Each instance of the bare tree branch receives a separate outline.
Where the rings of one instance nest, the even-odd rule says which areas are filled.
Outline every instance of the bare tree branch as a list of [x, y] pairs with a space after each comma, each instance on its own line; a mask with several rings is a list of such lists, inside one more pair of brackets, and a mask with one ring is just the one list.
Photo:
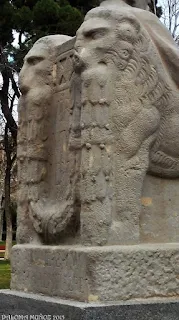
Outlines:
[[162, 2], [163, 14], [161, 19], [166, 26], [169, 30], [171, 32], [172, 36], [176, 42], [176, 43], [178, 42], [179, 30], [179, 0], [163, 0]]

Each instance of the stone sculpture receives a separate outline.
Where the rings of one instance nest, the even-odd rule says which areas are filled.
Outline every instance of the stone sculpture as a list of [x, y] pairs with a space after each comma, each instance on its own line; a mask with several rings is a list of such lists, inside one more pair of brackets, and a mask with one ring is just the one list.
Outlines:
[[[20, 87], [22, 94], [19, 105], [19, 134], [18, 149], [19, 171], [19, 216], [17, 236], [19, 242], [45, 241], [46, 242], [53, 241], [53, 235], [59, 231], [55, 229], [63, 230], [63, 224], [67, 222], [72, 215], [71, 211], [70, 186], [65, 187], [63, 179], [68, 183], [70, 173], [66, 164], [65, 161], [70, 161], [65, 149], [68, 142], [70, 110], [69, 94], [65, 95], [61, 89], [64, 85], [68, 88], [68, 82], [72, 74], [70, 66], [70, 56], [71, 52], [69, 52], [69, 62], [64, 71], [65, 66], [59, 60], [57, 64], [57, 56], [59, 53], [59, 49], [63, 43], [71, 39], [71, 37], [60, 35], [55, 35], [42, 38], [36, 42], [25, 58], [23, 67], [20, 74]], [[61, 128], [54, 128], [55, 118], [64, 117], [60, 123]], [[59, 102], [60, 99], [68, 110], [63, 110], [55, 107]], [[61, 186], [58, 178], [55, 174], [61, 174]], [[58, 161], [61, 161], [59, 171], [57, 173]], [[59, 148], [57, 139], [61, 139], [61, 145]], [[55, 201], [56, 197], [61, 198], [60, 202]], [[58, 150], [59, 155], [54, 154], [54, 150]], [[51, 144], [56, 146], [52, 151]], [[65, 64], [67, 59], [62, 59]], [[48, 238], [51, 231], [51, 239]], [[38, 236], [43, 234], [42, 239]], [[59, 223], [55, 224], [57, 218]], [[52, 189], [55, 185], [55, 191]], [[50, 231], [46, 229], [54, 229]]]
[[[112, 226], [112, 233], [117, 232], [118, 243], [139, 242], [139, 219], [141, 211], [141, 200], [144, 178], [147, 172], [163, 177], [174, 178], [179, 177], [179, 162], [178, 157], [179, 153], [178, 138], [179, 129], [178, 114], [178, 77], [173, 73], [174, 80], [169, 76], [165, 61], [164, 50], [171, 46], [176, 51], [172, 38], [153, 14], [128, 6], [122, 1], [105, 1], [102, 6], [89, 12], [86, 17], [84, 22], [78, 31], [75, 47], [75, 56], [77, 68], [82, 74], [82, 119], [83, 123], [82, 140], [86, 145], [82, 152], [82, 158], [91, 143], [91, 157], [95, 158], [106, 157], [105, 168], [102, 168], [101, 160], [97, 166], [94, 160], [89, 170], [85, 172], [84, 184], [86, 184], [87, 174], [92, 179], [96, 179], [98, 183], [96, 194], [101, 191], [95, 210], [93, 198], [91, 200], [93, 209], [88, 213], [89, 219], [87, 219], [86, 228], [91, 228], [95, 220], [99, 225], [99, 206], [104, 216], [102, 224], [110, 225], [112, 211], [106, 196], [105, 186], [112, 182], [113, 188], [115, 205]], [[164, 33], [162, 41], [166, 41], [166, 45], [160, 46], [161, 42], [155, 32]], [[173, 63], [178, 63], [177, 56]], [[109, 169], [113, 167], [113, 175]], [[95, 230], [98, 235], [102, 232]], [[104, 243], [107, 242], [104, 235]]]
[[[37, 42], [27, 56], [20, 77], [22, 96], [20, 102], [20, 125], [18, 149], [19, 173], [19, 198], [18, 245], [13, 248], [12, 277], [12, 288], [38, 293], [85, 301], [116, 301], [135, 298], [164, 297], [178, 296], [178, 262], [179, 222], [177, 189], [179, 185], [179, 151], [178, 136], [179, 132], [178, 81], [179, 53], [171, 36], [155, 15], [148, 11], [148, 1], [137, 0], [132, 7], [121, 0], [107, 0], [87, 14], [84, 22], [77, 32], [76, 40], [61, 36], [50, 36]], [[23, 265], [19, 264], [18, 253], [23, 259]]]
[[[77, 33], [74, 56], [75, 76], [71, 65], [69, 71], [73, 76], [71, 80], [71, 90], [74, 100], [68, 109], [65, 141], [59, 141], [59, 150], [56, 155], [60, 154], [59, 166], [55, 173], [52, 157], [49, 157], [51, 140], [55, 134], [52, 130], [54, 116], [50, 107], [55, 103], [52, 99], [56, 92], [62, 92], [57, 83], [57, 67], [62, 64], [56, 62], [57, 48], [70, 38], [65, 36], [45, 37], [38, 41], [27, 55], [20, 77], [22, 96], [20, 104], [23, 114], [19, 116], [24, 124], [20, 124], [20, 134], [19, 151], [20, 169], [26, 176], [25, 181], [21, 175], [19, 179], [22, 185], [20, 199], [23, 203], [25, 197], [28, 204], [20, 205], [19, 210], [23, 210], [25, 205], [30, 218], [26, 226], [30, 230], [29, 223], [33, 225], [34, 234], [31, 239], [47, 243], [69, 243], [69, 233], [73, 243], [79, 242], [89, 245], [140, 243], [140, 230], [141, 200], [146, 173], [169, 178], [177, 178], [179, 174], [178, 145], [178, 99], [177, 78], [170, 64], [177, 64], [177, 54], [171, 37], [155, 16], [147, 11], [132, 7], [121, 1], [103, 1], [101, 6], [90, 11]], [[59, 193], [55, 191], [57, 184], [52, 177], [57, 174], [61, 173]], [[170, 47], [175, 59], [166, 65], [165, 61]], [[67, 188], [62, 183], [65, 170], [69, 174], [64, 177]], [[23, 238], [23, 234], [19, 222], [18, 234]], [[59, 97], [63, 100], [70, 98], [68, 89], [68, 96]], [[48, 41], [54, 45], [48, 50]], [[25, 232], [25, 240], [29, 233]], [[144, 0], [143, 5], [148, 6]], [[64, 125], [59, 122], [58, 126]], [[27, 174], [25, 164], [28, 168]], [[156, 27], [151, 29], [151, 25]]]

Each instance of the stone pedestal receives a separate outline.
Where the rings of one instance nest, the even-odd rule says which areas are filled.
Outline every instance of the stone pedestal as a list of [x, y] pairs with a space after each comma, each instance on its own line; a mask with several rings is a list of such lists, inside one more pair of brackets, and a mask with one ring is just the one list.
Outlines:
[[177, 298], [179, 295], [179, 244], [156, 244], [152, 245], [146, 244], [147, 245], [94, 247], [74, 246], [43, 246], [17, 245], [13, 247], [12, 260], [12, 277], [11, 286], [12, 290], [17, 290], [67, 299], [86, 302], [105, 302], [138, 299], [147, 299], [155, 297], [162, 297]]
[[179, 300], [150, 300], [149, 302], [141, 301], [137, 301], [115, 304], [114, 303], [108, 304], [83, 303], [68, 301], [37, 295], [15, 292], [17, 291], [1, 290], [0, 293], [0, 318], [3, 320], [15, 319], [16, 320], [107, 320], [178, 320], [179, 308]]

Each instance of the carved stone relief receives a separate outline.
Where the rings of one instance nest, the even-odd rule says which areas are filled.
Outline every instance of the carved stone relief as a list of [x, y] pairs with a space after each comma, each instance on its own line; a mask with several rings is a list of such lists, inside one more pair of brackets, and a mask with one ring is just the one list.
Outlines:
[[[69, 141], [74, 129], [70, 128], [72, 120], [74, 104], [70, 98], [70, 83], [76, 81], [73, 75], [72, 60], [72, 55], [74, 42], [69, 36], [49, 36], [38, 40], [25, 58], [25, 62], [20, 74], [20, 86], [22, 94], [19, 105], [19, 138], [18, 145], [19, 179], [19, 213], [18, 230], [17, 235], [19, 243], [36, 241], [47, 243], [56, 242], [57, 235], [62, 232], [73, 219], [73, 227], [68, 234], [77, 232], [79, 221], [79, 217], [74, 217], [74, 207], [78, 211], [77, 189], [73, 191], [73, 185], [78, 178], [75, 167], [78, 167], [78, 156], [75, 151], [69, 151]], [[61, 46], [64, 42], [63, 51]]]
[[[178, 66], [178, 55], [172, 38], [155, 16], [149, 12], [129, 6], [122, 1], [110, 0], [102, 2], [101, 6], [90, 11], [78, 31], [75, 40], [65, 36], [49, 36], [38, 41], [27, 55], [20, 77], [22, 96], [20, 102], [20, 122], [18, 156], [19, 166], [19, 207], [18, 238], [21, 243], [34, 241], [42, 243], [59, 244], [109, 245], [114, 244], [136, 244], [144, 241], [156, 241], [161, 236], [152, 236], [154, 226], [146, 227], [146, 220], [152, 212], [145, 207], [150, 203], [149, 195], [155, 196], [152, 190], [155, 179], [147, 177], [150, 175], [171, 180], [179, 177], [179, 152], [178, 137], [179, 133], [178, 86], [178, 78], [174, 71]], [[162, 241], [174, 241], [177, 237], [165, 236]], [[165, 195], [168, 188], [160, 188]]]
[[[140, 242], [140, 225], [141, 203], [144, 181], [147, 173], [164, 178], [177, 178], [179, 174], [179, 152], [178, 135], [179, 131], [178, 112], [178, 90], [176, 84], [172, 82], [172, 69], [170, 76], [165, 65], [164, 57], [160, 51], [160, 42], [157, 46], [157, 36], [149, 28], [153, 23], [161, 34], [168, 42], [162, 49], [167, 51], [167, 44], [175, 50], [174, 42], [157, 18], [152, 14], [136, 8], [132, 8], [121, 1], [106, 1], [101, 4], [101, 7], [91, 10], [87, 15], [84, 22], [78, 31], [75, 47], [76, 70], [81, 74], [82, 82], [82, 123], [83, 127], [82, 134], [82, 170], [85, 162], [86, 167], [83, 171], [81, 186], [82, 207], [81, 211], [82, 227], [82, 234], [88, 244], [105, 244], [109, 243], [120, 244], [132, 244]], [[100, 125], [96, 116], [101, 114]], [[102, 159], [106, 159], [104, 170]]]

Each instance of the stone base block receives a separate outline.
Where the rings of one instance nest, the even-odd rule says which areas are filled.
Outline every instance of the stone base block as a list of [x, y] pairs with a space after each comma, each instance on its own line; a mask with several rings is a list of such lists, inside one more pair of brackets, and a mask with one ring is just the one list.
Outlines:
[[179, 316], [179, 300], [159, 300], [146, 302], [142, 301], [134, 302], [134, 301], [115, 304], [102, 304], [86, 303], [67, 301], [43, 296], [23, 293], [7, 290], [0, 291], [0, 319], [5, 320], [178, 320]]
[[11, 288], [15, 290], [60, 297], [60, 298], [86, 302], [105, 302], [135, 299], [147, 299], [157, 297], [169, 297], [175, 298], [179, 297], [179, 244], [156, 244], [152, 245], [119, 246], [97, 247], [65, 246], [45, 246], [17, 245], [13, 247], [12, 260], [12, 275]]

